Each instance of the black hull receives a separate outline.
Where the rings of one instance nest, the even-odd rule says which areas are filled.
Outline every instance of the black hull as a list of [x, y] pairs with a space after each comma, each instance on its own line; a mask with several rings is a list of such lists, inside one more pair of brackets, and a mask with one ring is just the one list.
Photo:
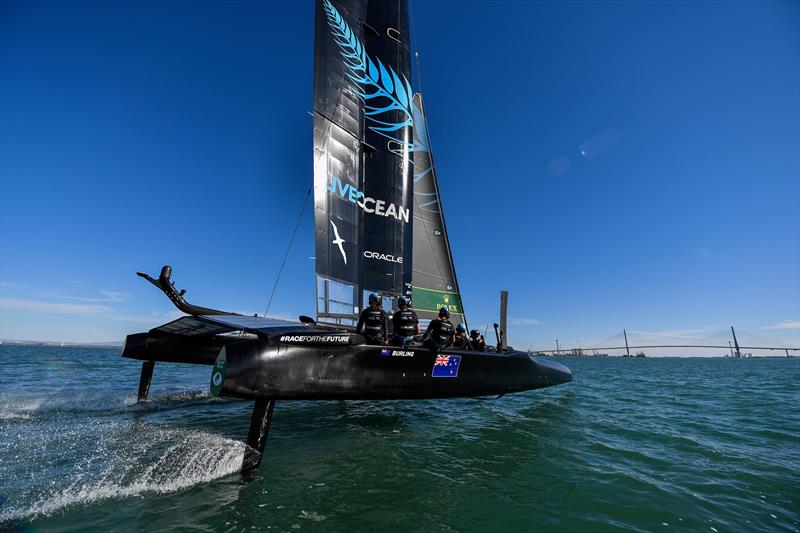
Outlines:
[[[210, 387], [212, 395], [255, 400], [243, 463], [243, 471], [252, 470], [260, 464], [276, 400], [375, 400], [424, 399], [495, 396], [558, 385], [572, 380], [571, 370], [559, 363], [518, 351], [486, 352], [447, 350], [437, 353], [422, 347], [403, 348], [366, 345], [362, 336], [345, 331], [300, 324], [276, 325], [263, 319], [226, 316], [222, 317], [183, 317], [149, 332], [127, 336], [122, 356], [143, 361], [138, 397], [139, 401], [145, 401], [156, 362], [212, 365]], [[245, 320], [251, 323], [242, 335]]]
[[344, 345], [312, 345], [281, 343], [279, 336], [268, 339], [218, 336], [212, 339], [199, 339], [141, 334], [128, 336], [123, 356], [142, 360], [213, 365], [224, 349], [224, 363], [218, 392], [222, 396], [255, 399], [261, 398], [303, 400], [357, 399], [414, 399], [468, 397], [506, 394], [561, 384], [572, 380], [571, 370], [559, 363], [517, 351], [497, 352], [484, 352], [445, 350], [438, 355], [423, 346], [402, 348], [365, 345], [361, 336], [344, 333], [336, 336], [347, 341]]
[[447, 350], [438, 355], [425, 348], [399, 348], [363, 345], [337, 348], [271, 345], [255, 340], [249, 343], [242, 343], [226, 349], [226, 366], [220, 395], [251, 399], [264, 398], [300, 400], [362, 399], [425, 399], [500, 395], [551, 386], [572, 381], [570, 369], [558, 363], [530, 356], [523, 352], [495, 353]]

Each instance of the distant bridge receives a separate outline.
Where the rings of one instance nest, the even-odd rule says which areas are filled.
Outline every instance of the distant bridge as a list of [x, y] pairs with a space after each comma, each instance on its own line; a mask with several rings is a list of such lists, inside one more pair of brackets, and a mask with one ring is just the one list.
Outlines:
[[[630, 349], [639, 350], [657, 348], [690, 348], [719, 349], [730, 350], [732, 357], [738, 358], [742, 357], [741, 350], [759, 350], [778, 351], [785, 352], [786, 356], [789, 357], [789, 351], [800, 351], [800, 347], [762, 346], [743, 346], [739, 345], [734, 328], [730, 327], [733, 344], [729, 340], [728, 345], [697, 343], [699, 344], [643, 344], [633, 345], [629, 344], [626, 330], [622, 331], [625, 344], [617, 346], [593, 346], [585, 348], [560, 348], [558, 339], [556, 342], [556, 349], [538, 350], [534, 350], [538, 353], [571, 354], [577, 352], [581, 353], [616, 350], [625, 350], [625, 356], [631, 356]], [[607, 339], [610, 340], [614, 337]]]
[[[675, 344], [673, 345], [636, 345], [622, 346], [602, 347], [578, 348], [584, 351], [619, 350], [639, 349], [662, 348], [706, 348], [723, 349], [728, 350], [730, 347], [726, 345], [697, 345]], [[787, 351], [800, 351], [800, 347], [796, 348], [788, 347], [767, 347], [745, 346], [739, 346], [739, 350], [764, 350]], [[556, 350], [533, 350], [542, 353], [564, 353], [571, 352], [572, 348], [563, 348]]]

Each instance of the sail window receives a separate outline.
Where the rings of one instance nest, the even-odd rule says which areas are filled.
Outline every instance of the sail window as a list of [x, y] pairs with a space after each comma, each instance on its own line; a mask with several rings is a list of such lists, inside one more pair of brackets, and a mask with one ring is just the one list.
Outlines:
[[331, 324], [353, 326], [358, 312], [358, 306], [356, 302], [356, 291], [355, 286], [319, 276], [317, 276], [317, 312], [318, 322]]
[[364, 301], [364, 307], [368, 306], [369, 296], [372, 292], [379, 295], [381, 299], [381, 306], [390, 317], [392, 313], [395, 306], [396, 308], [396, 299], [393, 294], [376, 290], [364, 290], [362, 293], [363, 303]]

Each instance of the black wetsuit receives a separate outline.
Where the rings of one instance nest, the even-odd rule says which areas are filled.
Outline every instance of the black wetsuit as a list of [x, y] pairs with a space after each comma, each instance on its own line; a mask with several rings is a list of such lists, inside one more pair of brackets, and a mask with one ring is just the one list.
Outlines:
[[436, 318], [431, 321], [423, 337], [425, 340], [425, 345], [430, 349], [437, 352], [442, 349], [446, 348], [450, 346], [454, 330], [452, 323], [448, 319]]
[[387, 318], [383, 308], [378, 308], [368, 307], [363, 310], [361, 314], [357, 326], [356, 333], [363, 334], [369, 344], [373, 344], [380, 345], [384, 344], [387, 334]]
[[457, 331], [453, 342], [453, 347], [456, 349], [466, 350], [470, 349], [470, 343], [468, 337], [464, 334], [459, 334]]
[[392, 345], [397, 346], [404, 346], [413, 341], [413, 337], [417, 333], [418, 325], [418, 317], [412, 309], [406, 308], [395, 312], [393, 316], [393, 332]]

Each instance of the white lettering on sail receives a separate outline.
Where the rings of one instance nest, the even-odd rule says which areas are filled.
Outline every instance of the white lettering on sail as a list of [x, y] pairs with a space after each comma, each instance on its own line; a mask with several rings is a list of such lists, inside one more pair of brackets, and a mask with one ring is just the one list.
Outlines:
[[400, 264], [402, 264], [404, 259], [400, 256], [396, 256], [389, 254], [385, 254], [377, 252], [367, 250], [362, 253], [365, 258], [379, 260]]
[[332, 176], [327, 186], [327, 191], [335, 194], [341, 199], [359, 206], [364, 212], [385, 217], [390, 217], [405, 223], [409, 223], [410, 217], [410, 210], [400, 205], [365, 196], [363, 192], [358, 190], [357, 188], [335, 176]]

